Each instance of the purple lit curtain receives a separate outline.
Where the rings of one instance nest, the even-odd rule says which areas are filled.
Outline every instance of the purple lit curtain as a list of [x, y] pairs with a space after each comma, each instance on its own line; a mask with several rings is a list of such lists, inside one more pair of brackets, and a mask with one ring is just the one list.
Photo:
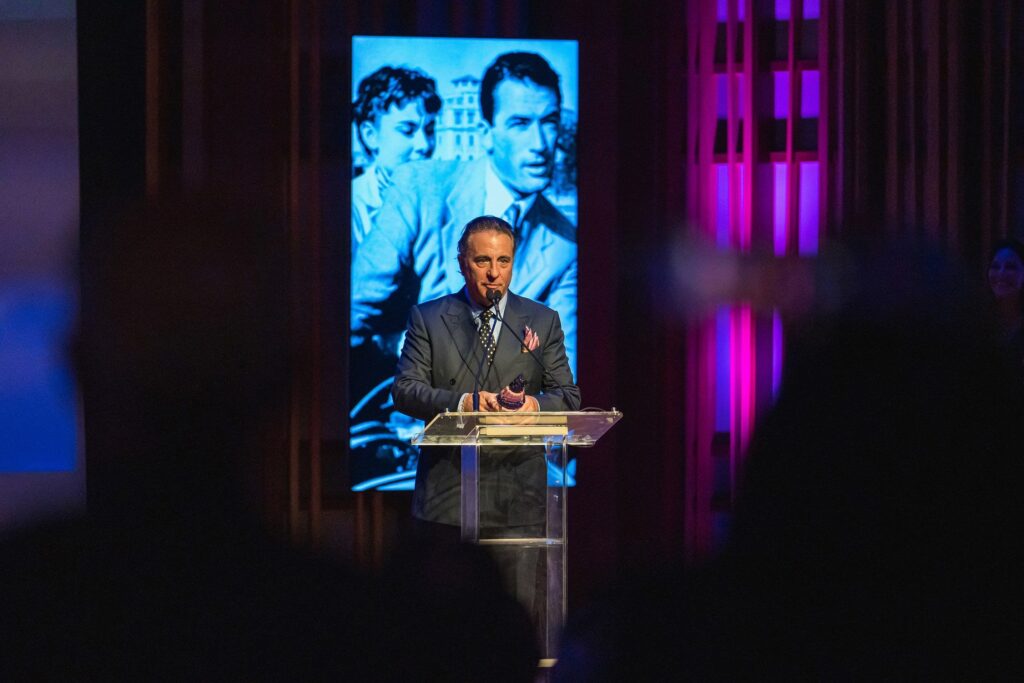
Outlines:
[[[715, 2], [690, 2], [687, 17], [687, 213], [696, 231], [721, 249], [785, 256], [811, 256], [818, 251], [831, 178], [829, 156], [831, 65], [830, 36], [831, 4], [791, 1], [719, 0]], [[768, 409], [779, 378], [783, 332], [778, 316], [757, 312], [743, 302], [734, 302], [714, 315], [689, 320], [687, 334], [686, 477], [686, 554], [692, 561], [706, 558], [727, 539], [727, 528], [757, 416]]]
[[[981, 272], [993, 240], [1007, 234], [1024, 237], [1024, 147], [1022, 143], [1024, 10], [1019, 2], [836, 0], [706, 0], [687, 3], [687, 213], [698, 229], [723, 247], [740, 251], [773, 249], [776, 255], [811, 255], [830, 238], [870, 233], [912, 234], [932, 239]], [[726, 538], [721, 521], [729, 514], [754, 416], [769, 407], [777, 376], [783, 334], [778, 320], [760, 320], [741, 306], [721, 311], [718, 320], [691, 320], [686, 338], [686, 551], [691, 560], [706, 557]]]

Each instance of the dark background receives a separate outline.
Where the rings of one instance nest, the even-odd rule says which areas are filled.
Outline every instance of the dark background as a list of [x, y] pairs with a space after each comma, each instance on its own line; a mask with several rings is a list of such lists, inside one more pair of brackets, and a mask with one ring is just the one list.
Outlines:
[[[696, 3], [662, 3], [505, 0], [496, 3], [293, 0], [152, 2], [142, 3], [83, 2], [78, 4], [82, 325], [90, 325], [90, 267], [104, 256], [93, 247], [122, 207], [147, 197], [217, 186], [241, 194], [261, 209], [285, 246], [279, 253], [291, 307], [277, 324], [293, 350], [290, 391], [271, 397], [279, 417], [268, 426], [267, 453], [251, 461], [252, 474], [261, 482], [265, 522], [278, 533], [371, 565], [379, 561], [408, 511], [407, 494], [353, 494], [348, 491], [345, 433], [348, 299], [349, 49], [352, 34], [576, 39], [580, 46], [580, 239], [579, 368], [585, 405], [623, 410], [626, 418], [595, 448], [580, 454], [580, 481], [570, 500], [570, 585], [576, 600], [618, 569], [683, 555], [687, 514], [683, 421], [687, 371], [684, 325], [656, 315], [666, 302], [656, 294], [668, 281], [657, 255], [683, 228], [687, 203], [687, 25]], [[1020, 54], [1022, 8], [1018, 2], [943, 3], [822, 0], [831, 18], [832, 118], [828, 173], [837, 190], [828, 197], [826, 238], [887, 230], [927, 234], [980, 273], [993, 238], [1021, 229], [1020, 72], [1010, 54]], [[83, 394], [89, 498], [102, 500], [113, 477], [103, 455], [118, 438], [117, 407], [100, 384]], [[925, 8], [942, 9], [934, 27]]]

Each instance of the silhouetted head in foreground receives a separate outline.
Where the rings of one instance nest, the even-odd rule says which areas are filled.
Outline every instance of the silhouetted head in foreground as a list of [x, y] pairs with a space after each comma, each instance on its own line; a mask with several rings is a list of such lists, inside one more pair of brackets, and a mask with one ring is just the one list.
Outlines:
[[380, 680], [399, 681], [425, 680], [464, 683], [487, 681], [494, 683], [529, 683], [535, 679], [540, 654], [533, 625], [525, 609], [505, 589], [497, 566], [488, 549], [478, 545], [457, 543], [443, 543], [412, 537], [394, 554], [382, 575], [380, 585], [388, 590], [379, 603], [382, 629], [376, 639], [383, 652], [382, 665], [377, 671]]
[[1024, 527], [1016, 500], [1021, 484], [1024, 407], [1017, 373], [998, 348], [982, 294], [939, 253], [898, 244], [875, 244], [849, 254], [848, 284], [837, 308], [821, 311], [804, 336], [792, 340], [779, 399], [752, 444], [727, 565], [749, 592], [745, 597], [758, 625], [740, 630], [787, 673], [830, 677], [853, 672], [892, 674], [980, 673], [999, 662], [1008, 622], [1021, 634], [1021, 589], [1008, 570], [1022, 559]]
[[23, 530], [0, 543], [0, 629], [6, 640], [0, 680], [126, 679], [227, 680], [531, 681], [537, 655], [531, 627], [518, 603], [506, 595], [490, 558], [479, 548], [406, 547], [380, 582], [368, 580], [325, 559], [278, 543], [264, 532], [257, 511], [267, 508], [267, 471], [283, 462], [280, 420], [287, 414], [289, 361], [286, 258], [280, 220], [222, 194], [170, 199], [138, 207], [93, 235], [83, 235], [83, 323], [74, 347], [84, 398], [89, 470], [89, 515]]
[[364, 623], [371, 613], [365, 582], [344, 569], [271, 541], [254, 515], [253, 479], [258, 482], [263, 429], [286, 386], [283, 250], [276, 250], [272, 222], [258, 212], [207, 195], [141, 206], [93, 235], [83, 235], [83, 323], [76, 344], [76, 360], [82, 383], [89, 476], [89, 515], [53, 522], [6, 537], [0, 549], [0, 628], [6, 639], [0, 674], [6, 680], [193, 679], [271, 680], [359, 677], [368, 658]]
[[[790, 679], [976, 677], [1019, 669], [1016, 643], [1024, 635], [1022, 589], [1015, 572], [1023, 558], [1024, 526], [1018, 504], [1024, 427], [1024, 405], [1014, 369], [997, 345], [984, 293], [938, 252], [910, 245], [874, 243], [846, 249], [817, 274], [818, 306], [811, 319], [788, 333], [783, 383], [775, 405], [754, 435], [738, 501], [731, 538], [723, 557], [701, 569], [628, 586], [609, 597], [611, 619], [601, 610], [576, 626], [581, 635], [567, 640], [579, 660], [592, 656], [606, 664], [575, 680], [614, 680], [614, 673], [672, 671], [695, 680], [751, 678]], [[637, 638], [620, 625], [651, 626]]]

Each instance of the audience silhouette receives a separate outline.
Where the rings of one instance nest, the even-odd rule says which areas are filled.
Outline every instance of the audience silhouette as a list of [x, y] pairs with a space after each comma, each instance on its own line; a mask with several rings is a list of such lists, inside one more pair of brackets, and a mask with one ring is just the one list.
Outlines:
[[792, 679], [973, 678], [1021, 674], [1019, 642], [1022, 636], [1022, 587], [1017, 572], [1023, 555], [1024, 531], [1019, 505], [1024, 406], [1014, 367], [1001, 352], [983, 295], [939, 253], [907, 244], [871, 243], [843, 247], [818, 274], [819, 305], [810, 319], [791, 326], [783, 382], [776, 404], [754, 434], [729, 542], [721, 555], [702, 567], [629, 577], [590, 607], [575, 614], [566, 634], [559, 681]]
[[529, 625], [515, 602], [504, 594], [489, 558], [473, 549], [454, 548], [442, 556], [434, 549], [408, 545], [385, 578], [365, 575], [270, 537], [261, 513], [277, 443], [267, 444], [287, 399], [290, 359], [286, 238], [270, 215], [225, 194], [170, 198], [139, 206], [82, 238], [83, 314], [73, 353], [82, 391], [89, 470], [89, 512], [14, 531], [0, 541], [0, 632], [5, 634], [0, 679], [15, 680], [195, 679], [200, 680], [360, 680], [529, 681], [537, 659]]
[[[481, 548], [409, 538], [377, 577], [368, 576], [270, 538], [259, 515], [269, 466], [266, 425], [276, 419], [290, 377], [286, 253], [272, 220], [221, 195], [151, 203], [121, 217], [98, 235], [83, 235], [83, 321], [72, 347], [81, 384], [90, 469], [89, 512], [12, 532], [0, 541], [0, 627], [6, 638], [0, 676], [9, 679], [96, 678], [532, 681], [538, 650], [526, 612], [504, 592], [493, 559]], [[1017, 574], [1024, 556], [1024, 517], [1018, 509], [1024, 397], [983, 293], [937, 252], [905, 243], [844, 246], [818, 273], [818, 306], [809, 317], [790, 325], [782, 389], [751, 444], [729, 544], [717, 558], [702, 566], [639, 573], [609, 588], [604, 597], [572, 613], [555, 679], [569, 681], [779, 678], [973, 678], [1021, 674], [1023, 589]]]

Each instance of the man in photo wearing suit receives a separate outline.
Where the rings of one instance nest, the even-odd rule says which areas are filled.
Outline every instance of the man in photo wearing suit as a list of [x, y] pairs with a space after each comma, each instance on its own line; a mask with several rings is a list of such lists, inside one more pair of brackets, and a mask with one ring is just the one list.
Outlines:
[[[480, 389], [479, 410], [487, 412], [504, 410], [497, 401], [498, 393], [521, 373], [527, 382], [523, 411], [563, 411], [580, 409], [580, 395], [568, 363], [559, 315], [554, 310], [508, 291], [515, 271], [515, 240], [511, 226], [499, 217], [483, 216], [469, 221], [458, 241], [458, 264], [465, 284], [461, 291], [412, 307], [392, 392], [397, 410], [426, 421], [446, 410], [473, 410], [473, 390]], [[495, 459], [482, 474], [480, 485], [480, 534], [495, 536], [507, 531], [524, 536], [524, 530], [543, 526], [546, 488], [546, 467], [543, 450], [536, 447], [502, 447], [489, 449], [487, 457]], [[412, 512], [419, 525], [435, 535], [457, 540], [460, 510], [460, 450], [456, 447], [422, 448], [417, 474]], [[495, 305], [500, 315], [494, 316], [488, 294], [500, 297]], [[526, 353], [523, 342], [533, 349]]]
[[478, 215], [500, 216], [511, 225], [515, 241], [513, 273], [520, 284], [520, 294], [566, 314], [565, 334], [573, 354], [577, 277], [576, 226], [541, 194], [552, 181], [561, 112], [560, 78], [543, 57], [534, 53], [514, 52], [501, 55], [485, 70], [479, 96], [482, 119], [481, 143], [487, 154], [482, 159], [410, 162], [395, 170], [375, 227], [361, 244], [354, 261], [351, 329], [354, 347], [370, 338], [398, 338], [408, 306], [450, 294], [462, 287], [464, 274], [456, 254], [461, 227]]

